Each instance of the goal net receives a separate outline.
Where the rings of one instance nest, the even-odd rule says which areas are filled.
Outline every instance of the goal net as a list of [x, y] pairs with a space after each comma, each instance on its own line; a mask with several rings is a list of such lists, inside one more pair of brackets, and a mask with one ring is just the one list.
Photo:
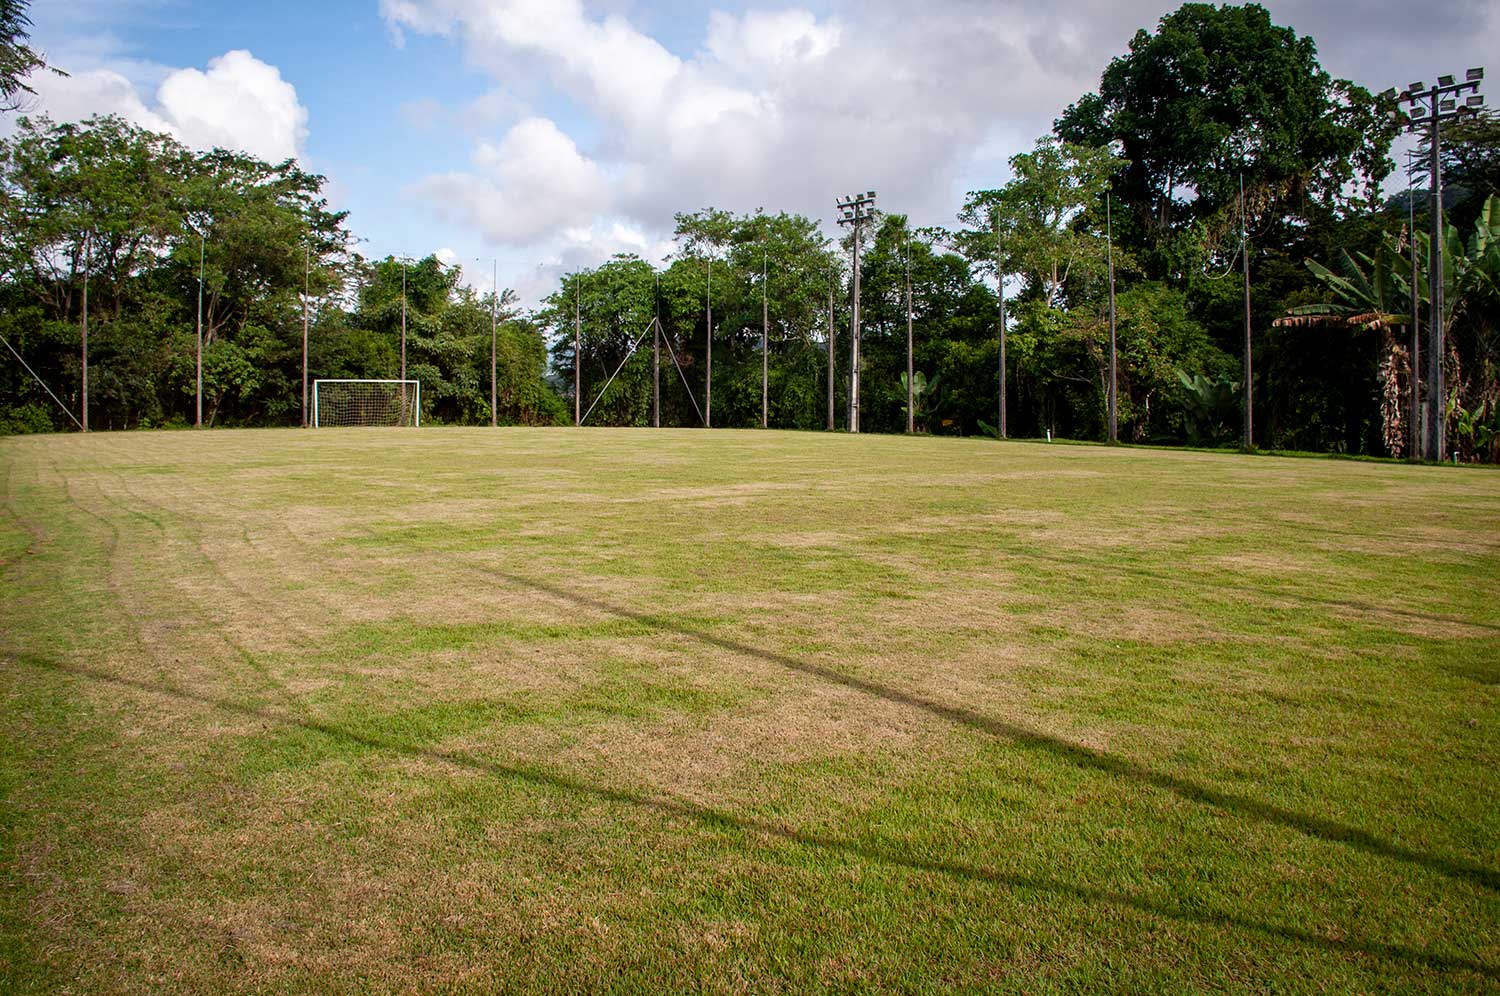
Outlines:
[[321, 379], [313, 381], [313, 427], [376, 426], [403, 426], [416, 427], [420, 425], [420, 383], [414, 380], [338, 379]]

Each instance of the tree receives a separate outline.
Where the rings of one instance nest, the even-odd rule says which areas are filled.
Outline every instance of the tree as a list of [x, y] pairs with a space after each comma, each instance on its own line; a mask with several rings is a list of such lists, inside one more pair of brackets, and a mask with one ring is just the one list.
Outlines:
[[0, 112], [12, 112], [23, 109], [36, 91], [25, 81], [39, 70], [49, 70], [58, 75], [67, 75], [59, 70], [49, 68], [44, 57], [28, 45], [31, 22], [26, 12], [29, 5], [25, 0], [0, 0]]
[[1319, 65], [1313, 40], [1272, 23], [1264, 7], [1189, 3], [1162, 18], [1155, 33], [1138, 30], [1125, 56], [1113, 59], [1102, 75], [1099, 91], [1071, 104], [1056, 123], [1056, 135], [1067, 141], [1104, 148], [1118, 142], [1127, 164], [1115, 186], [1116, 202], [1133, 208], [1133, 218], [1120, 229], [1125, 240], [1140, 247], [1214, 213], [1235, 198], [1241, 174], [1247, 186], [1271, 194], [1280, 212], [1305, 217], [1311, 212], [1373, 204], [1381, 182], [1394, 168], [1387, 155], [1394, 128], [1380, 116], [1376, 98], [1350, 81], [1333, 79]]

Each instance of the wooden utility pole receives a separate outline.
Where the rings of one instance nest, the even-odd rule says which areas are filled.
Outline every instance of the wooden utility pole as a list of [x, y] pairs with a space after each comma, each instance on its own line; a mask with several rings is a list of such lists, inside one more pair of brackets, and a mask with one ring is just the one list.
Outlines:
[[906, 263], [905, 272], [907, 315], [908, 322], [907, 339], [907, 434], [914, 434], [915, 429], [914, 414], [914, 394], [913, 313], [910, 256], [910, 236], [908, 232], [906, 242]]
[[1107, 253], [1108, 265], [1108, 321], [1109, 343], [1108, 424], [1108, 441], [1113, 444], [1118, 442], [1117, 376], [1117, 349], [1115, 279], [1112, 252], [1112, 219], [1110, 193], [1106, 192]]
[[1242, 450], [1248, 453], [1253, 449], [1253, 384], [1250, 279], [1243, 179], [1242, 173], [1240, 179], [1240, 212], [1241, 244], [1244, 290], [1244, 331], [1243, 436]]

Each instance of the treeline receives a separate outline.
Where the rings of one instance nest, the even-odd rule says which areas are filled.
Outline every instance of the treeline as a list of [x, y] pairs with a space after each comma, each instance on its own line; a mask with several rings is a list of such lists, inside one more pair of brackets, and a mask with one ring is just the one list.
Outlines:
[[[1128, 442], [1237, 445], [1241, 426], [1245, 246], [1250, 270], [1255, 445], [1267, 448], [1400, 455], [1411, 452], [1410, 282], [1412, 247], [1424, 272], [1428, 220], [1424, 173], [1411, 193], [1383, 196], [1393, 172], [1391, 102], [1321, 69], [1312, 40], [1272, 23], [1264, 8], [1189, 4], [1139, 34], [1033, 148], [1012, 158], [1012, 182], [969, 194], [949, 228], [912, 228], [899, 210], [876, 215], [861, 234], [860, 430], [905, 431], [909, 282], [915, 427], [928, 433], [995, 434], [999, 426], [1003, 286], [1005, 428], [1011, 436], [1106, 437], [1111, 256], [1119, 364], [1118, 437]], [[0, 148], [0, 238], [5, 239], [0, 329], [77, 411], [82, 274], [90, 273], [90, 400], [95, 427], [188, 424], [193, 419], [196, 294], [203, 253], [205, 422], [220, 426], [298, 423], [304, 301], [314, 376], [397, 376], [404, 268], [408, 376], [420, 378], [429, 422], [488, 423], [491, 316], [499, 316], [498, 420], [508, 423], [571, 422], [576, 375], [589, 424], [650, 425], [656, 375], [663, 425], [757, 426], [773, 427], [819, 429], [829, 425], [830, 326], [835, 428], [848, 426], [852, 234], [832, 242], [816, 220], [795, 215], [701, 210], [677, 216], [677, 251], [661, 270], [631, 256], [568, 275], [535, 313], [521, 313], [510, 294], [479, 298], [436, 260], [368, 262], [322, 196], [323, 178], [220, 151], [197, 155], [110, 118], [76, 126], [26, 121]], [[1479, 116], [1445, 131], [1447, 385], [1442, 403], [1450, 446], [1468, 460], [1500, 458], [1500, 198], [1500, 125]], [[15, 363], [0, 364], [0, 430], [64, 428], [66, 419]], [[656, 318], [664, 336], [658, 372], [649, 328]], [[1429, 287], [1421, 274], [1414, 288], [1424, 315]]]
[[109, 429], [192, 425], [197, 420], [198, 336], [202, 327], [202, 423], [207, 426], [297, 425], [302, 421], [303, 332], [307, 324], [308, 368], [312, 377], [395, 377], [400, 373], [404, 298], [407, 376], [423, 381], [424, 417], [435, 422], [489, 422], [492, 317], [496, 318], [497, 416], [504, 423], [552, 423], [563, 418], [562, 401], [545, 381], [546, 345], [536, 324], [516, 311], [513, 296], [479, 297], [436, 259], [369, 261], [356, 254], [344, 214], [330, 211], [322, 192], [326, 180], [289, 162], [273, 165], [227, 151], [193, 154], [172, 140], [107, 116], [78, 125], [22, 118], [14, 136], [0, 144], [0, 331], [37, 375], [32, 378], [10, 354], [0, 366], [0, 432], [52, 431], [73, 425], [36, 380], [49, 385], [76, 418], [83, 412], [81, 333], [87, 295], [90, 428]]

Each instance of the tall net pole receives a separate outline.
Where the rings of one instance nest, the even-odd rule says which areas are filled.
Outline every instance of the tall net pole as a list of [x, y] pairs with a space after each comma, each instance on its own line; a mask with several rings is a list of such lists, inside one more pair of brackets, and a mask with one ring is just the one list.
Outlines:
[[497, 381], [497, 355], [498, 293], [498, 259], [493, 261], [493, 285], [491, 315], [492, 319], [492, 333], [490, 365], [491, 397], [491, 428], [498, 427], [497, 402], [498, 398]]
[[768, 253], [763, 234], [763, 264], [762, 287], [763, 311], [762, 346], [762, 401], [761, 428], [768, 428], [768, 333], [769, 329], [768, 308]]
[[83, 432], [89, 432], [89, 391], [88, 368], [88, 325], [89, 307], [88, 303], [89, 273], [91, 266], [91, 246], [92, 232], [85, 233], [85, 253], [82, 310], [81, 345], [81, 411], [82, 415], [81, 428]]
[[305, 248], [305, 261], [303, 305], [303, 329], [302, 372], [303, 390], [302, 423], [305, 429], [309, 424], [308, 396], [309, 316], [310, 282], [310, 239]]
[[402, 259], [402, 296], [400, 354], [400, 377], [403, 382], [406, 378], [406, 348], [407, 326], [407, 261]]
[[655, 313], [653, 319], [653, 369], [652, 392], [652, 422], [653, 428], [660, 428], [660, 376], [661, 330], [659, 318], [660, 303], [659, 280], [659, 275], [655, 275], [654, 298]]
[[907, 316], [907, 434], [915, 433], [914, 410], [914, 369], [913, 314], [910, 249], [910, 235], [908, 231], [906, 241], [906, 261], [905, 272]]
[[706, 428], [711, 427], [712, 348], [713, 329], [712, 314], [712, 267], [713, 257], [710, 253], [707, 262], [705, 356], [705, 389], [704, 424]]
[[[195, 369], [195, 428], [202, 428], [203, 343], [203, 302], [205, 259], [205, 246], [204, 233], [200, 232], [200, 271], [198, 276], [197, 299]], [[306, 365], [306, 335], [304, 335], [303, 419], [305, 428], [306, 422], [307, 396]]]
[[835, 431], [835, 336], [834, 313], [834, 270], [830, 268], [829, 277], [827, 309], [828, 337], [827, 427], [827, 431]]
[[575, 329], [574, 356], [575, 374], [574, 378], [575, 410], [575, 426], [581, 425], [581, 274], [575, 276]]
[[997, 207], [995, 224], [998, 312], [999, 331], [998, 338], [998, 378], [999, 382], [997, 432], [1000, 439], [1008, 438], [1007, 417], [1007, 344], [1004, 281], [1004, 263], [999, 214]]
[[1240, 211], [1241, 247], [1244, 293], [1244, 331], [1243, 436], [1242, 449], [1248, 453], [1253, 449], [1253, 373], [1252, 354], [1250, 276], [1243, 177], [1242, 173], [1239, 179], [1240, 189]]
[[1117, 345], [1115, 283], [1112, 249], [1112, 209], [1110, 195], [1107, 190], [1106, 201], [1108, 287], [1109, 376], [1108, 393], [1108, 441], [1112, 444], [1118, 442]]

